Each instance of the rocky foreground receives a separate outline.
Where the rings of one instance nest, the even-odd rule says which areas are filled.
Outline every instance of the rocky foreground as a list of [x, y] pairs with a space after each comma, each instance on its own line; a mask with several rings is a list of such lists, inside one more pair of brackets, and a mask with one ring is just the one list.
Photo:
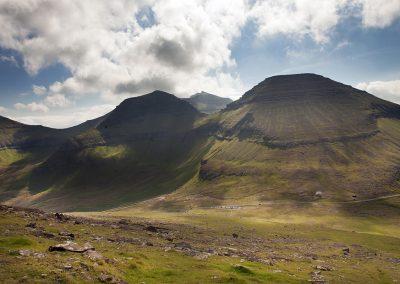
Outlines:
[[373, 281], [389, 283], [399, 281], [400, 261], [398, 255], [357, 243], [358, 236], [347, 242], [335, 242], [326, 237], [311, 240], [295, 227], [261, 233], [257, 228], [251, 229], [240, 226], [232, 226], [229, 231], [214, 227], [196, 226], [181, 224], [154, 222], [138, 218], [130, 219], [102, 220], [76, 217], [58, 213], [47, 213], [39, 210], [0, 206], [0, 281], [5, 282], [47, 282], [159, 283], [262, 283], [266, 282], [297, 283], [310, 281], [314, 283], [335, 282], [353, 282], [364, 278]]

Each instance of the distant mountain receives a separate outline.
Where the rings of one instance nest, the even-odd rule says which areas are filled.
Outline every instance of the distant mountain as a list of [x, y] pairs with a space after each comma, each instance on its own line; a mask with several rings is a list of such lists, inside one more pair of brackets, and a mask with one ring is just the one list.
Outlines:
[[[6, 119], [0, 120], [2, 145], [26, 145], [20, 149], [0, 151], [0, 200], [13, 204], [33, 206], [54, 210], [101, 210], [146, 200], [149, 207], [167, 209], [252, 203], [275, 200], [307, 201], [321, 199], [347, 201], [356, 198], [371, 198], [400, 192], [400, 106], [380, 99], [368, 93], [315, 74], [299, 74], [269, 77], [215, 115], [202, 114], [187, 101], [161, 91], [125, 100], [114, 110], [103, 117], [75, 128], [61, 131], [38, 127], [28, 127]], [[44, 145], [50, 141], [53, 147], [40, 147], [44, 152], [33, 150], [35, 145]], [[166, 194], [162, 200], [152, 198]], [[32, 155], [41, 157], [32, 160]]]
[[219, 111], [225, 108], [228, 104], [232, 102], [233, 101], [229, 98], [225, 98], [204, 92], [201, 92], [194, 95], [193, 95], [189, 98], [187, 98], [183, 99], [187, 101], [191, 104], [199, 111], [207, 114], [211, 114]]

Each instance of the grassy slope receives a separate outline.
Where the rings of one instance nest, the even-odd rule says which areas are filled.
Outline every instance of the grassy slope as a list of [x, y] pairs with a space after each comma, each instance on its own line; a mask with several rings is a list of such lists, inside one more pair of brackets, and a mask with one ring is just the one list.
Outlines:
[[67, 129], [55, 129], [39, 126], [26, 125], [0, 116], [0, 200], [12, 203], [30, 204], [32, 200], [38, 197], [32, 195], [36, 193], [31, 191], [29, 186], [32, 178], [32, 174], [38, 166], [45, 161], [50, 156], [64, 143], [71, 137], [79, 134], [99, 124], [105, 117], [98, 118]]
[[317, 145], [295, 147], [288, 149], [271, 148], [246, 140], [241, 141], [237, 139], [230, 140], [216, 141], [208, 153], [204, 156], [199, 175], [192, 179], [173, 194], [168, 196], [162, 202], [154, 201], [154, 208], [165, 203], [180, 203], [183, 207], [198, 206], [212, 206], [226, 204], [250, 204], [278, 200], [312, 201], [318, 199], [314, 193], [318, 191], [322, 191], [322, 200], [345, 201], [352, 200], [355, 194], [358, 200], [399, 193], [399, 185], [398, 166], [400, 162], [400, 121], [396, 119], [386, 119], [378, 119], [379, 134], [369, 138], [355, 141], [321, 143]]
[[[1, 213], [0, 223], [3, 229], [0, 234], [0, 258], [4, 265], [0, 266], [0, 279], [4, 281], [17, 281], [26, 275], [31, 280], [52, 282], [56, 279], [68, 282], [95, 282], [102, 272], [132, 283], [227, 283], [307, 283], [316, 266], [328, 266], [334, 270], [320, 272], [324, 279], [330, 283], [393, 283], [400, 280], [400, 248], [399, 229], [400, 197], [358, 205], [350, 204], [315, 204], [304, 206], [297, 204], [259, 206], [235, 210], [219, 209], [195, 209], [185, 212], [150, 211], [134, 207], [104, 212], [77, 214], [111, 221], [126, 218], [136, 224], [152, 224], [168, 229], [173, 236], [172, 243], [164, 239], [162, 234], [150, 233], [137, 226], [126, 228], [120, 225], [110, 226], [104, 221], [99, 221], [102, 225], [95, 225], [98, 221], [91, 221], [76, 226], [72, 222], [60, 223], [49, 218], [35, 218], [27, 214]], [[46, 252], [48, 246], [60, 241], [31, 236], [24, 227], [30, 221], [35, 221], [47, 230], [56, 234], [65, 230], [76, 234], [78, 243], [91, 242], [101, 254], [113, 261], [100, 261], [96, 264], [79, 254]], [[240, 257], [215, 255], [202, 259], [164, 248], [183, 241], [196, 248], [211, 248], [218, 250], [227, 247], [236, 250]], [[107, 242], [105, 239], [118, 237], [134, 238], [154, 243], [152, 247], [136, 244]], [[16, 256], [17, 249], [26, 249], [46, 253], [45, 259]], [[350, 247], [350, 254], [346, 257], [341, 250], [346, 247]], [[64, 269], [64, 264], [71, 264], [73, 268], [69, 270]], [[232, 233], [238, 233], [239, 239], [232, 238]], [[244, 257], [240, 253], [249, 253], [254, 256]], [[94, 242], [93, 236], [104, 238]], [[267, 264], [258, 261], [257, 259], [267, 260]], [[234, 265], [243, 265], [244, 269]]]
[[[295, 202], [282, 204], [257, 205], [250, 207], [242, 207], [238, 209], [195, 209], [179, 212], [158, 211], [153, 209], [149, 210], [142, 204], [110, 211], [90, 214], [91, 216], [103, 218], [116, 218], [143, 217], [166, 222], [188, 224], [200, 227], [214, 234], [222, 233], [226, 235], [236, 231], [239, 235], [250, 235], [255, 238], [259, 237], [268, 240], [269, 248], [262, 250], [270, 257], [275, 253], [284, 258], [291, 259], [287, 262], [281, 262], [271, 270], [281, 269], [286, 275], [295, 275], [304, 281], [308, 279], [312, 268], [318, 265], [329, 265], [334, 267], [334, 271], [323, 273], [325, 279], [332, 283], [391, 283], [400, 279], [398, 264], [390, 261], [400, 257], [399, 221], [400, 209], [400, 197], [361, 203], [322, 203], [318, 202], [304, 204]], [[338, 255], [338, 249], [349, 246], [352, 253], [350, 258], [343, 258]], [[218, 237], [212, 242], [217, 244]], [[314, 256], [310, 261], [309, 256]], [[268, 266], [264, 269], [269, 270]]]
[[[79, 282], [88, 283], [99, 282], [98, 278], [101, 273], [105, 273], [126, 281], [130, 283], [137, 283], [141, 282], [150, 283], [245, 283], [249, 282], [260, 283], [267, 281], [272, 281], [276, 283], [301, 283], [297, 277], [265, 270], [265, 264], [247, 262], [241, 263], [238, 259], [216, 256], [203, 261], [172, 250], [167, 252], [162, 248], [163, 242], [159, 237], [150, 235], [146, 232], [141, 230], [127, 232], [122, 229], [117, 229], [106, 226], [98, 226], [86, 224], [78, 225], [54, 222], [50, 224], [45, 220], [36, 220], [37, 224], [42, 226], [48, 231], [56, 234], [61, 231], [73, 232], [77, 235], [76, 242], [81, 243], [88, 241], [92, 242], [96, 248], [96, 250], [112, 261], [91, 261], [79, 254], [69, 253], [47, 253], [47, 248], [58, 241], [31, 236], [24, 227], [26, 223], [36, 219], [19, 216], [15, 214], [1, 214], [0, 224], [3, 229], [0, 234], [0, 257], [2, 264], [0, 268], [0, 280], [8, 283], [19, 282], [24, 276], [30, 281], [48, 283], [56, 281], [63, 283]], [[123, 243], [116, 243], [106, 242], [106, 237], [115, 238], [115, 236], [123, 236], [150, 241], [154, 243], [154, 247]], [[24, 257], [18, 256], [18, 250], [25, 249], [46, 254], [45, 258]], [[244, 271], [234, 268], [235, 263], [245, 266], [250, 270]], [[93, 241], [92, 236], [100, 236], [105, 239], [98, 241]], [[65, 264], [71, 264], [73, 268], [69, 270], [64, 269]]]

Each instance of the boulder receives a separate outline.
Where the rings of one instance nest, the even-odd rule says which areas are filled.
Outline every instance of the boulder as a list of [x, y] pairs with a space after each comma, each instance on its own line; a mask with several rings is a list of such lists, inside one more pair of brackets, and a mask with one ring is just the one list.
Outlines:
[[89, 244], [90, 243], [86, 243], [82, 246], [79, 246], [79, 245], [73, 242], [67, 241], [69, 242], [67, 242], [63, 244], [59, 244], [52, 246], [50, 246], [48, 250], [52, 252], [53, 251], [66, 251], [82, 253], [87, 251], [90, 250], [94, 250], [94, 247]]

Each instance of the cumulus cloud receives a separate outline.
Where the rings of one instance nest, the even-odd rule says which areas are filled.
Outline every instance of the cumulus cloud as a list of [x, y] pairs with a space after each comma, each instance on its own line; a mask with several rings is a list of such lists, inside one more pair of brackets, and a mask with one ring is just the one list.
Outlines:
[[51, 94], [44, 99], [44, 103], [46, 106], [53, 107], [66, 107], [71, 105], [71, 101], [66, 98], [65, 95], [61, 94]]
[[356, 85], [356, 88], [363, 90], [364, 90], [381, 98], [387, 100], [400, 104], [400, 80], [395, 80], [391, 81], [380, 81], [366, 82], [362, 82]]
[[[221, 74], [239, 80], [237, 76], [229, 70], [235, 63], [231, 56], [230, 47], [234, 38], [240, 36], [240, 31], [247, 19], [247, 7], [246, 0], [198, 1], [174, 1], [170, 0], [160, 1], [147, 0], [137, 1], [125, 0], [121, 1], [35, 0], [30, 1], [16, 0], [0, 2], [0, 43], [3, 47], [18, 50], [23, 56], [25, 70], [32, 74], [53, 63], [61, 63], [71, 71], [72, 76], [64, 81], [56, 82], [49, 87], [49, 91], [68, 96], [79, 96], [87, 94], [100, 94], [103, 98], [110, 99], [125, 89], [131, 96], [142, 94], [150, 88], [151, 81], [162, 86], [167, 84], [170, 90], [181, 91], [178, 95], [187, 95], [205, 88], [203, 79], [210, 81], [220, 90], [233, 90], [232, 86], [220, 85], [231, 81], [219, 81], [211, 74]], [[228, 95], [236, 95], [243, 90], [236, 90]], [[139, 22], [136, 16], [141, 15]]]
[[316, 42], [324, 44], [329, 41], [331, 33], [341, 20], [351, 16], [361, 19], [363, 28], [383, 28], [389, 26], [395, 21], [400, 18], [400, 0], [326, 0], [322, 1], [306, 0], [257, 0], [249, 13], [249, 18], [253, 20], [257, 25], [257, 31], [259, 38], [266, 38], [281, 34], [301, 39], [308, 36]]
[[32, 88], [33, 93], [36, 95], [40, 96], [45, 95], [47, 91], [46, 87], [43, 86], [33, 85]]
[[27, 110], [33, 112], [44, 112], [44, 113], [49, 111], [49, 109], [45, 104], [33, 102], [28, 104], [21, 103], [17, 103], [14, 105], [15, 109], [20, 110]]
[[79, 108], [73, 109], [65, 113], [52, 113], [50, 112], [45, 114], [37, 115], [32, 114], [28, 115], [15, 115], [10, 117], [13, 119], [19, 121], [26, 124], [33, 125], [45, 125], [50, 127], [59, 128], [65, 128], [77, 125], [88, 120], [99, 117], [107, 113], [112, 110], [116, 106], [112, 105], [105, 104], [89, 107]]
[[332, 28], [336, 26], [340, 18], [339, 11], [346, 3], [345, 1], [335, 0], [316, 1], [312, 0], [283, 0], [281, 1], [257, 1], [250, 13], [250, 17], [254, 19], [258, 26], [258, 34], [260, 38], [264, 37], [273, 36], [277, 34], [286, 34], [300, 38], [305, 36], [309, 36], [317, 42], [322, 43], [327, 42], [329, 38], [328, 34]]
[[383, 28], [388, 26], [392, 24], [396, 20], [400, 17], [400, 0], [357, 0], [362, 6], [362, 21], [364, 26], [367, 27]]
[[14, 56], [12, 56], [0, 55], [0, 62], [5, 62], [10, 64], [16, 67], [19, 67], [18, 63]]
[[115, 93], [137, 93], [142, 90], [144, 93], [150, 92], [154, 90], [161, 90], [169, 92], [174, 92], [174, 85], [172, 81], [167, 78], [159, 77], [149, 77], [151, 78], [146, 78], [140, 81], [131, 81], [123, 83], [118, 84], [115, 89]]

